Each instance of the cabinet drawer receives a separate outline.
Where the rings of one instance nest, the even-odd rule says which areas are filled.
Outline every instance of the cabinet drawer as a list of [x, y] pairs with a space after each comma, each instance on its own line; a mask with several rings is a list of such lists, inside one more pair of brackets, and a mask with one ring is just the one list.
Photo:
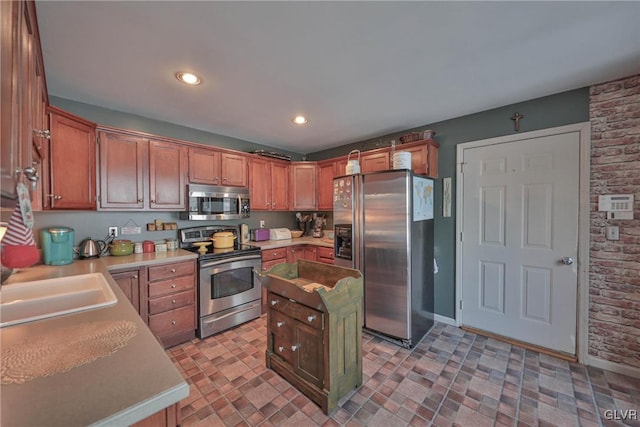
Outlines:
[[167, 337], [182, 332], [195, 330], [195, 305], [180, 308], [162, 313], [149, 316], [149, 326], [153, 333], [161, 337]]
[[148, 267], [148, 281], [164, 280], [169, 278], [190, 275], [194, 275], [195, 271], [195, 262], [183, 262], [179, 263], [174, 263]]
[[190, 290], [194, 290], [195, 286], [195, 281], [193, 276], [186, 276], [177, 278], [149, 283], [148, 288], [149, 298], [167, 295]]
[[321, 312], [273, 293], [268, 293], [268, 306], [273, 309], [292, 317], [316, 329], [323, 329], [324, 323], [323, 313]]
[[262, 261], [268, 261], [283, 258], [283, 263], [286, 258], [287, 251], [286, 248], [277, 248], [275, 249], [263, 250], [261, 253], [262, 257]]
[[334, 257], [334, 252], [333, 248], [323, 247], [319, 247], [318, 246], [317, 251], [318, 258], [322, 258], [333, 259]]
[[149, 300], [149, 314], [152, 315], [190, 305], [195, 307], [195, 290], [177, 293]]

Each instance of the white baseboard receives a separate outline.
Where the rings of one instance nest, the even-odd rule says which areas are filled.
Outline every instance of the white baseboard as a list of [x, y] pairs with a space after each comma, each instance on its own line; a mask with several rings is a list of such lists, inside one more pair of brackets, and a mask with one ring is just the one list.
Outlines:
[[453, 326], [458, 326], [455, 319], [436, 314], [434, 314], [434, 320], [438, 322], [444, 323]]
[[602, 369], [621, 374], [636, 378], [640, 378], [640, 368], [634, 367], [613, 362], [602, 359], [594, 356], [588, 355], [584, 363], [588, 365]]

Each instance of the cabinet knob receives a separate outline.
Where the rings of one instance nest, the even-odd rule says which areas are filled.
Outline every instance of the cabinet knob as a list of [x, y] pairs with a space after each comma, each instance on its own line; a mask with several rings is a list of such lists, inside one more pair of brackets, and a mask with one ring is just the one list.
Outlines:
[[48, 194], [47, 197], [49, 197], [53, 199], [54, 200], [61, 200], [62, 198], [62, 196], [53, 194]]
[[153, 199], [150, 200], [151, 203], [155, 203], [155, 200]]
[[175, 267], [174, 269], [173, 267], [170, 271], [173, 273], [177, 272], [176, 271]]
[[171, 284], [171, 288], [176, 288], [176, 284]]
[[295, 352], [298, 348], [300, 346], [298, 345], [292, 345], [291, 348], [291, 350]]
[[224, 179], [223, 177], [223, 182], [227, 181], [227, 180], [226, 176]]
[[283, 351], [284, 353], [284, 348], [283, 346], [279, 346], [278, 349], [278, 351], [282, 353]]
[[216, 176], [214, 179], [216, 182], [219, 180], [219, 177]]
[[176, 304], [176, 300], [174, 298], [172, 301], [173, 304]]
[[316, 318], [316, 316], [314, 315], [309, 315], [307, 318], [307, 319], [309, 322], [313, 322]]
[[137, 201], [138, 203], [142, 203], [143, 201], [143, 199], [142, 198], [138, 198]]
[[275, 202], [272, 202], [272, 206], [274, 209], [276, 205]]
[[276, 300], [272, 300], [271, 303], [272, 306], [274, 306], [279, 302]]
[[178, 323], [174, 320], [171, 321], [172, 325], [176, 325]]
[[134, 279], [138, 279], [138, 276], [137, 275], [133, 275], [132, 278]]
[[281, 327], [285, 325], [285, 322], [283, 321], [279, 321], [275, 324], [279, 327]]

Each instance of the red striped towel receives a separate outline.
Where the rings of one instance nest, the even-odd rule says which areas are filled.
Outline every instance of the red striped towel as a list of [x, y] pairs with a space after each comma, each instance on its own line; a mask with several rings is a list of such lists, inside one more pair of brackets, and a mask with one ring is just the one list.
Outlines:
[[40, 255], [35, 242], [31, 228], [27, 227], [23, 222], [19, 204], [17, 204], [10, 218], [6, 233], [1, 243], [1, 261], [3, 266], [10, 268], [24, 268], [32, 266], [39, 261]]

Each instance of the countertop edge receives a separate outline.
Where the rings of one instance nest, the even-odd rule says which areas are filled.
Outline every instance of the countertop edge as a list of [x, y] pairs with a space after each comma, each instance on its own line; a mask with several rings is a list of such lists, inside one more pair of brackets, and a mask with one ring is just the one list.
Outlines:
[[189, 396], [189, 387], [186, 381], [174, 387], [145, 401], [140, 402], [118, 413], [112, 415], [90, 425], [92, 426], [102, 426], [125, 425], [130, 425], [140, 421], [176, 403]]
[[333, 241], [326, 238], [301, 237], [297, 238], [279, 240], [251, 241], [247, 244], [258, 247], [262, 250], [266, 250], [279, 248], [300, 245], [312, 245], [322, 247], [333, 248], [334, 246]]

